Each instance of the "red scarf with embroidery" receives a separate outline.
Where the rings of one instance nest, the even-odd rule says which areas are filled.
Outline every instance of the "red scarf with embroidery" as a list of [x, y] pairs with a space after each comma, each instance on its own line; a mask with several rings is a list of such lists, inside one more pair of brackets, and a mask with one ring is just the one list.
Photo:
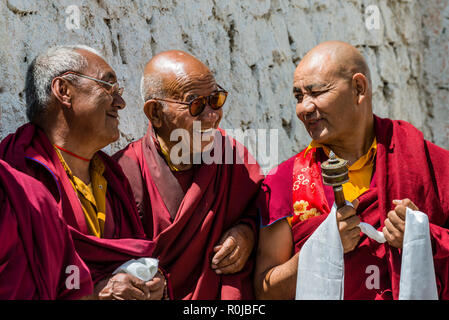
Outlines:
[[306, 152], [307, 148], [296, 156], [293, 169], [293, 207], [294, 215], [291, 222], [292, 226], [300, 221], [304, 221], [312, 217], [318, 216], [322, 214], [326, 214], [330, 212], [330, 209], [325, 196], [321, 174], [321, 170], [319, 165], [316, 160], [316, 147]]

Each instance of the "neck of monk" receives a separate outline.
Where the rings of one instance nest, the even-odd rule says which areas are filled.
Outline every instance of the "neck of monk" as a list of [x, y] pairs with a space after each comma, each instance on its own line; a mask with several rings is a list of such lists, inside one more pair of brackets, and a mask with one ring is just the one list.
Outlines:
[[374, 120], [366, 121], [366, 125], [360, 128], [356, 128], [352, 133], [346, 135], [341, 139], [326, 145], [340, 158], [347, 160], [349, 166], [356, 162], [360, 158], [368, 152], [372, 144], [375, 137], [374, 126]]
[[73, 134], [69, 134], [70, 131], [59, 128], [44, 130], [51, 143], [60, 147], [70, 152], [68, 152], [58, 149], [67, 164], [72, 172], [72, 174], [82, 180], [86, 184], [90, 184], [90, 171], [89, 173], [90, 162], [76, 157], [69, 153], [72, 153], [86, 159], [91, 159], [99, 149], [92, 146], [76, 138]]
[[159, 142], [164, 157], [169, 166], [172, 171], [184, 171], [188, 170], [192, 168], [193, 158], [191, 155], [190, 159], [190, 163], [186, 164], [182, 163], [177, 164], [173, 164], [171, 161], [170, 156], [172, 149], [176, 143], [169, 141], [168, 142], [159, 135], [157, 133], [156, 136]]

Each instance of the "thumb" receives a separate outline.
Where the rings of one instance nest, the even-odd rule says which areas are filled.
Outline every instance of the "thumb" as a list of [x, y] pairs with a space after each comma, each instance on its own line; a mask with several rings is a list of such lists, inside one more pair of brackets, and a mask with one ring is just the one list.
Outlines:
[[356, 211], [358, 207], [360, 201], [356, 198], [356, 199], [353, 200], [352, 203], [353, 206]]

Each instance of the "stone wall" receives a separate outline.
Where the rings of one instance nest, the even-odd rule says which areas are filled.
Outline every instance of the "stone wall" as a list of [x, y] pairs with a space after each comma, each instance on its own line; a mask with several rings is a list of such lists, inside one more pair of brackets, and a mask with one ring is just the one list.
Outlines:
[[[52, 45], [61, 44], [83, 43], [100, 50], [117, 73], [121, 84], [125, 87], [124, 97], [128, 107], [121, 112], [120, 140], [108, 147], [107, 152], [114, 152], [145, 133], [147, 122], [141, 109], [142, 103], [139, 92], [140, 74], [145, 63], [155, 54], [163, 50], [178, 49], [190, 52], [208, 65], [216, 76], [217, 82], [230, 92], [222, 124], [222, 128], [261, 129], [278, 129], [279, 145], [278, 162], [285, 160], [308, 144], [310, 139], [294, 113], [295, 104], [292, 93], [292, 76], [295, 66], [309, 49], [324, 40], [342, 40], [357, 46], [368, 60], [372, 74], [374, 90], [374, 110], [379, 116], [407, 120], [423, 131], [426, 137], [445, 148], [449, 148], [449, 47], [449, 0], [408, 1], [404, 0], [200, 0], [154, 0], [148, 1], [102, 0], [64, 1], [0, 0], [0, 84], [1, 138], [25, 122], [24, 78], [27, 66], [37, 53]], [[74, 4], [79, 10], [79, 29], [69, 28], [73, 11], [67, 8]]]

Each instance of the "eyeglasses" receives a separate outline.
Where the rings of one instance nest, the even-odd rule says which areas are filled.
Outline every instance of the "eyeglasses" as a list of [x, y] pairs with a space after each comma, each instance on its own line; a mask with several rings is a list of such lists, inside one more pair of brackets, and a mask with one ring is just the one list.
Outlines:
[[180, 101], [169, 99], [155, 98], [151, 98], [155, 100], [169, 102], [181, 104], [190, 106], [189, 107], [190, 116], [195, 117], [201, 114], [204, 110], [207, 104], [213, 109], [216, 110], [220, 109], [224, 104], [226, 100], [228, 93], [227, 91], [217, 84], [217, 85], [220, 90], [208, 96], [200, 96], [196, 98], [189, 102]]
[[59, 76], [62, 76], [60, 77], [71, 74], [74, 75], [88, 79], [92, 80], [97, 82], [108, 86], [108, 89], [105, 88], [110, 95], [118, 94], [118, 95], [122, 96], [124, 89], [124, 88], [119, 87], [119, 86], [118, 82], [112, 83], [114, 84], [98, 79], [79, 73], [72, 71], [68, 71]]

